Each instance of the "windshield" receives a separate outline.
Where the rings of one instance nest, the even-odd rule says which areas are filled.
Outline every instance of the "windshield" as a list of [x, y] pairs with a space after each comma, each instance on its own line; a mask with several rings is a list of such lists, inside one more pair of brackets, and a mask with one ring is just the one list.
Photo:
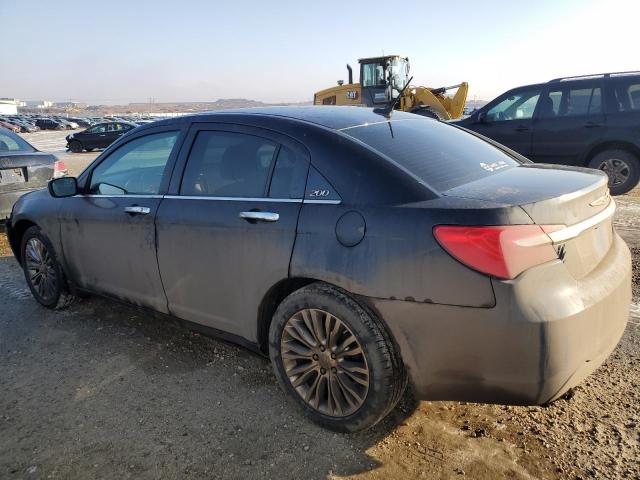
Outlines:
[[520, 165], [517, 161], [489, 143], [473, 135], [446, 123], [428, 119], [404, 119], [395, 121], [365, 125], [344, 129], [343, 132], [363, 142], [384, 155], [438, 192], [443, 192], [452, 188], [492, 175], [498, 171]]
[[391, 61], [389, 65], [390, 75], [392, 79], [392, 83], [393, 87], [399, 91], [403, 89], [408, 81], [409, 69], [409, 64], [408, 59], [400, 58], [396, 58]]
[[10, 152], [34, 152], [35, 150], [33, 147], [19, 136], [7, 130], [0, 130], [0, 153], [9, 151]]

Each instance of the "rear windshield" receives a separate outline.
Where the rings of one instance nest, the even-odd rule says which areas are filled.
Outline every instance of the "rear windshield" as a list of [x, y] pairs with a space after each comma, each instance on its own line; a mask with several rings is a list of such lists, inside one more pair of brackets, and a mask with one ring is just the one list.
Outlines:
[[430, 119], [418, 118], [409, 120], [400, 120], [344, 129], [343, 132], [361, 141], [385, 155], [438, 192], [442, 192], [466, 183], [492, 175], [496, 172], [519, 165], [518, 161], [486, 142], [472, 135], [445, 123]]
[[36, 150], [19, 136], [7, 130], [0, 130], [0, 153], [4, 151], [17, 152], [32, 152]]

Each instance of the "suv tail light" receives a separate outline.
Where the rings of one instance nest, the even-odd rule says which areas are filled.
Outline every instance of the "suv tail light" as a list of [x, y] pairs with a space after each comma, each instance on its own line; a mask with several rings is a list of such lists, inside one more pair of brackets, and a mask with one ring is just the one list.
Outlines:
[[64, 161], [60, 160], [56, 160], [54, 163], [53, 168], [53, 178], [57, 178], [65, 176], [68, 174]]
[[459, 226], [439, 225], [434, 228], [434, 235], [440, 245], [452, 256], [467, 266], [475, 270], [500, 279], [512, 279], [527, 269], [531, 267], [559, 258], [547, 233], [563, 228], [563, 225], [542, 226], [536, 225], [478, 226]]

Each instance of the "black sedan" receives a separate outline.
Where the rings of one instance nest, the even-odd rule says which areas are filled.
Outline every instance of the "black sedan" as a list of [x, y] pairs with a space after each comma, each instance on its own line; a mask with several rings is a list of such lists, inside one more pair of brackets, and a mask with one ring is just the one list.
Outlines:
[[49, 118], [39, 118], [35, 120], [36, 126], [43, 130], [65, 130], [66, 126], [60, 122]]
[[83, 131], [77, 133], [71, 134], [66, 137], [68, 149], [75, 153], [83, 152], [83, 150], [90, 151], [97, 148], [100, 149], [107, 147], [116, 140], [137, 126], [136, 124], [125, 122], [109, 122], [95, 125]]
[[25, 193], [37, 189], [42, 189], [51, 178], [66, 175], [65, 165], [52, 154], [40, 152], [18, 135], [8, 130], [0, 128], [0, 222], [4, 222], [9, 215], [16, 200]]
[[271, 357], [279, 383], [312, 419], [332, 429], [351, 431], [374, 425], [395, 406], [409, 379], [418, 398], [539, 405], [556, 399], [598, 367], [613, 350], [625, 329], [631, 297], [630, 251], [611, 226], [615, 204], [607, 192], [607, 177], [601, 172], [577, 168], [535, 165], [513, 152], [449, 124], [399, 111], [391, 119], [357, 107], [285, 107], [198, 115], [160, 121], [140, 127], [108, 148], [78, 177], [52, 180], [48, 190], [25, 195], [16, 205], [8, 227], [10, 243], [35, 299], [47, 308], [65, 307], [76, 293], [96, 292], [184, 320]]

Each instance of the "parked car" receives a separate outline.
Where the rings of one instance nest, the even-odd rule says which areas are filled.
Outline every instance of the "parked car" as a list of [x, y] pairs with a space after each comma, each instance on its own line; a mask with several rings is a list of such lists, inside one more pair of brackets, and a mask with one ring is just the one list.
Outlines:
[[0, 119], [5, 122], [15, 126], [19, 128], [21, 133], [30, 133], [40, 130], [36, 126], [25, 121], [19, 118], [11, 117], [5, 118]]
[[66, 126], [60, 122], [49, 118], [36, 118], [36, 125], [40, 128], [44, 130], [65, 130]]
[[449, 124], [399, 111], [390, 120], [364, 107], [273, 107], [197, 115], [159, 121], [136, 129], [110, 146], [77, 178], [53, 179], [48, 190], [31, 193], [18, 200], [8, 226], [9, 241], [35, 299], [47, 308], [64, 307], [75, 292], [96, 292], [179, 318], [270, 356], [280, 384], [312, 419], [330, 428], [349, 432], [371, 426], [390, 412], [404, 391], [408, 375], [418, 398], [517, 404], [544, 404], [557, 398], [597, 368], [613, 350], [625, 329], [631, 298], [630, 251], [611, 226], [615, 203], [608, 195], [606, 174], [592, 169], [536, 165], [496, 143]]
[[0, 128], [3, 128], [11, 131], [15, 133], [19, 133], [21, 131], [20, 127], [9, 122], [4, 120], [0, 120]]
[[94, 124], [90, 119], [86, 118], [74, 117], [70, 117], [69, 120], [74, 122], [79, 126], [76, 128], [81, 128], [79, 127], [86, 128], [90, 127]]
[[117, 139], [137, 126], [131, 123], [123, 122], [109, 122], [96, 125], [78, 133], [71, 134], [66, 137], [68, 149], [75, 153], [83, 152], [83, 150], [90, 151], [97, 148], [106, 148]]
[[78, 124], [67, 119], [65, 118], [55, 117], [52, 119], [62, 124], [66, 129], [70, 129], [70, 130], [79, 128]]
[[66, 170], [64, 164], [51, 154], [40, 152], [21, 137], [8, 130], [0, 128], [0, 222], [4, 222], [9, 215], [16, 200], [24, 193], [45, 187], [50, 179], [66, 175]]
[[581, 166], [601, 169], [608, 174], [611, 193], [615, 195], [626, 193], [636, 186], [640, 178], [640, 72], [625, 72], [554, 79], [547, 83], [520, 87], [510, 90], [476, 111], [468, 118], [452, 122], [497, 141], [536, 162]]

